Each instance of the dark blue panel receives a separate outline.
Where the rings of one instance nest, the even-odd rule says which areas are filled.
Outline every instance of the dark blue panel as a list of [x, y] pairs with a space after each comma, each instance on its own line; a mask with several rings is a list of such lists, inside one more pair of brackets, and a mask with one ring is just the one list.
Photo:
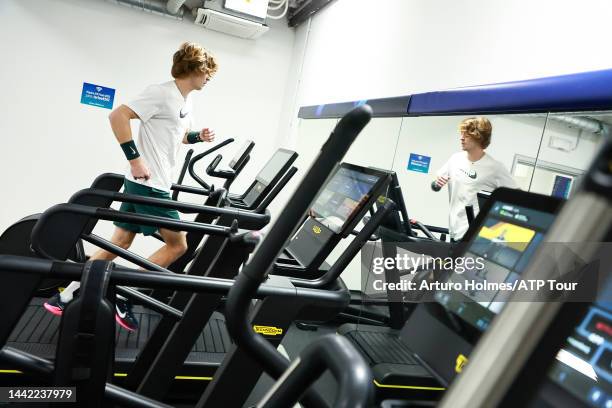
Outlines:
[[492, 113], [558, 111], [601, 110], [612, 108], [612, 70], [597, 71], [537, 79], [471, 87], [413, 95], [407, 112], [411, 115], [466, 113]]
[[422, 115], [496, 113], [511, 113], [600, 110], [612, 110], [612, 69], [528, 80], [470, 87], [405, 96], [301, 107], [299, 113], [299, 118], [338, 118], [359, 104], [366, 102], [373, 108], [375, 117], [411, 116]]

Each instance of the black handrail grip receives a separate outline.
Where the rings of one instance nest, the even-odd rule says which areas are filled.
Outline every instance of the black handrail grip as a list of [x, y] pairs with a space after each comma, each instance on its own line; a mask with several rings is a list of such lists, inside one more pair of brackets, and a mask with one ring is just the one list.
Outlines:
[[[197, 293], [209, 293], [226, 294], [234, 284], [236, 280], [177, 274], [169, 274], [157, 271], [139, 270], [115, 265], [110, 277], [110, 282], [115, 285], [121, 285], [156, 289], [163, 288], [179, 291], [187, 291]], [[7, 270], [21, 273], [42, 274], [46, 277], [76, 280], [80, 279], [83, 267], [81, 263], [57, 261], [12, 255], [0, 255], [0, 272]], [[302, 288], [283, 287], [278, 285], [264, 283], [257, 290], [253, 298], [261, 299], [269, 296], [302, 297], [326, 304], [337, 305], [345, 302], [351, 297], [344, 288], [336, 291]], [[278, 279], [287, 279], [282, 277], [274, 277]]]
[[440, 239], [436, 238], [432, 233], [429, 228], [419, 221], [413, 220], [412, 219], [411, 223], [424, 233], [428, 238], [434, 241], [440, 241]]
[[180, 192], [185, 192], [187, 193], [200, 195], [207, 196], [211, 193], [210, 192], [209, 190], [191, 186], [175, 184], [172, 184], [171, 190]]
[[210, 190], [210, 186], [202, 179], [197, 175], [194, 169], [194, 165], [200, 160], [204, 157], [234, 141], [233, 137], [225, 140], [217, 145], [199, 154], [192, 158], [188, 166], [188, 170], [192, 178], [202, 186], [205, 190]]
[[223, 157], [220, 153], [215, 158], [206, 168], [206, 173], [210, 176], [221, 178], [232, 181], [236, 177], [236, 173], [232, 170], [217, 170], [216, 168], [219, 164]]
[[113, 221], [130, 222], [150, 226], [155, 226], [183, 231], [203, 232], [207, 234], [225, 236], [229, 236], [232, 228], [228, 227], [200, 223], [189, 221], [181, 221], [159, 216], [147, 215], [142, 215], [134, 213], [124, 212], [112, 209], [90, 207], [73, 204], [59, 204], [50, 208], [43, 213], [41, 218], [47, 214], [49, 216], [55, 213], [64, 212], [85, 215], [102, 220]]
[[86, 196], [94, 196], [107, 198], [119, 202], [123, 202], [156, 206], [164, 208], [174, 209], [182, 213], [189, 214], [198, 213], [216, 215], [227, 215], [234, 216], [240, 220], [260, 222], [269, 222], [269, 215], [256, 213], [232, 208], [225, 208], [187, 203], [166, 199], [149, 197], [132, 194], [122, 193], [96, 189], [87, 188], [79, 191], [70, 198], [70, 202], [81, 199]]

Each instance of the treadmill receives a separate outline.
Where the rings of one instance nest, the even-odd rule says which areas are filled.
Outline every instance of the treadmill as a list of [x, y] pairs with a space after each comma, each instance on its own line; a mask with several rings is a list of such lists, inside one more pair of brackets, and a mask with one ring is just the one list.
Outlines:
[[[172, 274], [170, 270], [160, 267], [131, 252], [117, 247], [108, 241], [91, 233], [98, 219], [118, 219], [187, 231], [191, 234], [209, 235], [202, 246], [195, 251], [189, 268], [181, 273], [214, 277], [230, 277], [222, 275], [230, 273], [233, 277], [252, 249], [248, 243], [230, 239], [228, 233], [239, 233], [235, 223], [229, 227], [227, 219], [250, 219], [251, 224], [258, 223], [264, 227], [270, 216], [231, 209], [196, 205], [100, 190], [85, 189], [73, 196], [71, 203], [54, 206], [43, 213], [32, 234], [32, 246], [43, 258], [65, 259], [77, 240], [83, 240], [115, 253], [145, 269]], [[175, 321], [182, 313], [175, 307], [148, 297], [132, 289], [126, 288], [118, 292], [147, 307], [135, 305], [134, 312], [140, 324], [139, 330], [133, 333], [117, 329], [115, 337], [117, 365], [114, 375], [120, 380], [124, 379], [145, 344], [164, 317]], [[230, 343], [221, 314], [215, 313], [206, 326], [201, 329], [199, 335], [176, 380], [173, 392], [183, 396], [199, 388], [201, 382], [210, 380], [209, 364], [219, 364]], [[41, 307], [46, 298], [34, 298], [8, 339], [8, 345], [47, 359], [53, 359], [61, 320], [47, 312]], [[199, 217], [217, 218], [212, 225], [185, 221], [178, 221], [161, 218], [152, 222], [150, 217], [108, 209], [108, 204], [113, 201], [138, 202], [175, 208], [182, 212], [197, 212]], [[2, 366], [0, 370], [2, 374], [20, 374], [10, 367]], [[92, 206], [106, 200], [102, 208]], [[16, 379], [6, 378], [9, 384]], [[56, 236], [63, 236], [61, 241]]]
[[[57, 241], [57, 229], [66, 225], [67, 214], [78, 214], [80, 225], [69, 228], [63, 235], [81, 236], [83, 225], [88, 226], [92, 219], [126, 220], [147, 225], [158, 224], [162, 227], [204, 232], [210, 235], [224, 236], [230, 248], [235, 245], [244, 246], [245, 251], [252, 250], [257, 240], [250, 238], [248, 234], [238, 235], [234, 227], [219, 227], [165, 219], [161, 219], [133, 214], [126, 214], [110, 209], [88, 207], [76, 204], [60, 204], [48, 210], [40, 220], [46, 220], [48, 225], [41, 224], [32, 236], [36, 250], [48, 256], [49, 252], [62, 249], [65, 253], [73, 243]], [[280, 250], [303, 212], [325, 178], [336, 166], [337, 156], [344, 154], [355, 136], [364, 125], [371, 114], [368, 108], [357, 108], [354, 115], [360, 120], [356, 125], [348, 126], [345, 121], [352, 125], [350, 118], [339, 123], [337, 131], [323, 147], [318, 160], [294, 194], [300, 200], [300, 204], [286, 207], [282, 215], [289, 214], [273, 225], [271, 234], [262, 244], [262, 249], [255, 254], [249, 266], [262, 275], [262, 280], [266, 278], [266, 271], [253, 265], [260, 261], [269, 264]], [[348, 301], [347, 289], [339, 282], [333, 282], [321, 290], [307, 289], [285, 278], [270, 276], [268, 280], [269, 288], [264, 296], [280, 293], [279, 297], [267, 297], [256, 306], [255, 328], [271, 329], [269, 326], [257, 326], [261, 317], [263, 324], [270, 323], [269, 319], [277, 316], [279, 331], [262, 330], [265, 337], [275, 337], [279, 340], [297, 314], [336, 313], [344, 307]], [[242, 264], [243, 258], [224, 252], [215, 258], [220, 265], [211, 264], [208, 270], [226, 273], [231, 269], [237, 273], [237, 269], [227, 267]], [[192, 302], [200, 302], [206, 298], [197, 292], [183, 311], [180, 322], [184, 323], [189, 313], [189, 319], [204, 320], [197, 314], [201, 310]], [[251, 359], [242, 351], [232, 347], [231, 354], [228, 358], [233, 362], [235, 358], [242, 359], [250, 370], [261, 371], [262, 367], [254, 367]], [[228, 280], [217, 279], [209, 282], [210, 287], [224, 290], [215, 290], [215, 295], [221, 300], [221, 294], [228, 289]], [[161, 200], [139, 197], [139, 201], [143, 200], [150, 204], [161, 205]], [[225, 375], [223, 381], [230, 381], [231, 387], [235, 389], [235, 376]], [[176, 314], [167, 305], [162, 307], [156, 306], [168, 315]], [[137, 199], [114, 193], [116, 197], [128, 201]], [[335, 269], [336, 279], [342, 269], [341, 264]], [[71, 265], [57, 263], [59, 267], [69, 269]], [[181, 209], [186, 209], [190, 206], [197, 207], [189, 204], [180, 204]], [[154, 374], [168, 374], [163, 370], [155, 370]], [[163, 278], [164, 274], [157, 273], [155, 279]], [[300, 299], [301, 294], [313, 294]], [[181, 336], [170, 336], [185, 341]], [[182, 365], [184, 358], [176, 360]], [[386, 212], [381, 212], [380, 217], [386, 216]], [[261, 314], [264, 310], [272, 315]], [[192, 285], [200, 280], [194, 278]], [[138, 279], [146, 280], [143, 274]], [[276, 240], [275, 236], [280, 236], [282, 240]], [[191, 265], [197, 264], [197, 257]], [[221, 374], [227, 374], [229, 367]], [[372, 232], [365, 230], [364, 235]], [[176, 279], [174, 275], [168, 279]], [[218, 400], [212, 396], [213, 402]], [[346, 256], [341, 263], [346, 261]]]
[[[235, 194], [229, 193], [227, 197], [230, 206], [243, 210], [256, 211], [261, 208], [261, 203], [265, 201], [272, 201], [267, 198], [271, 193], [278, 193], [295, 173], [297, 169], [291, 166], [298, 156], [296, 152], [290, 150], [279, 148], [258, 173], [253, 181], [247, 189], [241, 194]], [[196, 194], [205, 196], [209, 194], [211, 186], [206, 183], [202, 178], [197, 175], [193, 167], [196, 162], [204, 156], [199, 155], [191, 159], [186, 158], [183, 169], [187, 168], [194, 179], [200, 184], [201, 188], [176, 184], [172, 186], [175, 196], [180, 192]], [[230, 177], [222, 171], [215, 169], [222, 158], [218, 155], [209, 167], [211, 174], [216, 177]], [[226, 179], [234, 181], [235, 175]]]
[[529, 304], [512, 298], [481, 340], [470, 363], [448, 392], [439, 407], [445, 408], [466, 408], [483, 405], [505, 407], [519, 406], [545, 408], [557, 407], [566, 408], [609, 407], [612, 403], [612, 393], [610, 371], [611, 284], [610, 277], [610, 243], [612, 239], [612, 210], [610, 198], [612, 194], [612, 143], [608, 140], [591, 165], [580, 188], [564, 206], [546, 238], [552, 250], [538, 252], [524, 273], [525, 279], [553, 280], [579, 283], [574, 290], [556, 291], [540, 290]]
[[[551, 226], [562, 203], [560, 199], [504, 188], [495, 191], [466, 235], [465, 244], [453, 247], [450, 253], [443, 257], [481, 259], [484, 268], [472, 268], [461, 272], [435, 270], [431, 265], [425, 269], [427, 274], [411, 274], [412, 269], [404, 269], [394, 265], [385, 269], [384, 274], [373, 274], [369, 284], [375, 288], [385, 284], [392, 319], [405, 319], [399, 328], [347, 323], [338, 328], [338, 333], [348, 337], [370, 363], [374, 376], [377, 401], [396, 398], [403, 399], [438, 400], [445, 389], [461, 370], [478, 339], [500, 310], [507, 296], [506, 292], [497, 292], [460, 289], [456, 290], [418, 291], [422, 281], [450, 282], [463, 284], [468, 281], [481, 282], [513, 282], [519, 279], [534, 252]], [[395, 231], [382, 228], [383, 257], [396, 259], [414, 251], [413, 244]], [[388, 285], [405, 283], [414, 279], [415, 289], [402, 291]], [[405, 297], [418, 303], [407, 318], [404, 302]]]
[[[246, 140], [237, 151], [229, 163], [229, 170], [217, 169], [223, 157], [220, 153], [206, 168], [206, 172], [209, 176], [220, 178], [225, 180], [223, 188], [228, 190], [235, 179], [242, 171], [250, 159], [250, 153], [256, 144], [250, 140]], [[202, 179], [198, 175], [194, 167], [199, 161], [211, 153], [210, 149], [192, 158], [192, 149], [186, 155], [178, 184], [182, 183], [186, 170], [190, 173], [191, 177], [206, 189], [211, 190], [211, 187]], [[234, 139], [229, 139], [221, 143], [226, 143]], [[178, 195], [179, 191], [174, 191]]]
[[311, 280], [320, 278], [331, 268], [325, 261], [332, 251], [340, 241], [352, 234], [354, 228], [364, 216], [376, 203], [380, 196], [384, 196], [391, 179], [390, 172], [346, 163], [342, 163], [339, 168], [329, 180], [314, 202], [307, 217], [277, 259], [274, 265], [273, 274]]
[[[117, 354], [116, 375], [120, 380], [129, 375], [127, 386], [131, 380], [137, 383], [131, 387], [136, 387], [152, 364], [149, 360], [157, 354], [162, 346], [176, 352], [181, 347], [187, 354], [180, 370], [175, 381], [169, 394], [186, 396], [202, 387], [202, 383], [209, 382], [226, 353], [234, 346], [228, 337], [222, 315], [214, 311], [221, 299], [214, 300], [215, 294], [204, 301], [207, 306], [195, 306], [200, 300], [193, 298], [189, 301], [190, 307], [196, 307], [200, 311], [194, 316], [202, 328], [197, 333], [190, 329], [194, 333], [177, 335], [173, 338], [170, 329], [177, 330], [173, 319], [144, 307], [135, 307], [135, 313], [142, 327], [135, 333], [116, 331]], [[334, 228], [338, 231], [350, 231], [362, 214], [366, 213], [377, 199], [388, 181], [387, 173], [344, 163], [336, 171], [313, 206], [317, 219], [312, 219], [312, 228]], [[35, 299], [9, 339], [10, 346], [24, 350], [30, 350], [43, 357], [48, 358], [53, 355], [59, 319], [55, 319], [40, 307], [44, 299]], [[380, 222], [392, 209], [391, 204], [380, 208], [364, 227], [360, 234], [328, 272], [324, 279], [314, 282], [303, 279], [296, 279], [296, 285], [306, 287], [328, 287], [336, 280], [363, 243], [377, 229]], [[196, 270], [201, 270], [215, 258], [211, 247], [221, 249], [213, 244], [221, 238], [210, 236], [197, 254], [187, 273], [194, 274]], [[272, 333], [271, 339], [278, 344], [288, 328], [281, 324], [284, 320], [278, 316], [273, 327], [280, 331], [280, 335]], [[232, 274], [211, 266], [205, 276], [211, 277], [232, 278]], [[177, 304], [174, 298], [169, 305], [186, 313], [187, 300]], [[127, 195], [116, 193], [105, 194], [117, 200], [125, 200]], [[204, 308], [212, 307], [210, 320], [206, 324]], [[315, 311], [308, 320], [327, 319]], [[331, 192], [338, 195], [335, 200], [321, 200]], [[337, 227], [336, 215], [344, 215], [344, 222]], [[228, 209], [228, 219], [238, 213], [234, 210]], [[141, 358], [136, 368], [133, 363], [139, 353]], [[92, 198], [86, 192], [74, 196]], [[354, 183], [345, 185], [346, 177], [350, 177]], [[184, 325], [191, 325], [183, 316]], [[153, 390], [159, 390], [162, 386], [156, 385]], [[353, 198], [350, 203], [347, 194]], [[217, 221], [216, 225], [226, 225]], [[40, 330], [47, 334], [40, 335]]]

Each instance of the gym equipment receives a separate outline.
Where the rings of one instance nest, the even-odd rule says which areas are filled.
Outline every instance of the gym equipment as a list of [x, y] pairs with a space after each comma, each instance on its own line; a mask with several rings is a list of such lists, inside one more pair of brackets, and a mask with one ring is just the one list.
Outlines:
[[308, 216], [290, 241], [285, 247], [275, 263], [273, 274], [296, 277], [304, 279], [318, 279], [330, 268], [324, 261], [341, 240], [351, 234], [356, 225], [384, 192], [390, 181], [389, 172], [368, 168], [346, 163], [342, 163], [326, 184], [315, 200]]
[[[161, 217], [149, 217], [131, 213], [125, 213], [105, 208], [98, 208], [76, 204], [61, 204], [44, 212], [32, 233], [33, 246], [37, 253], [52, 259], [64, 259], [68, 250], [76, 240], [82, 239], [116, 253], [126, 259], [144, 268], [170, 273], [170, 272], [128, 251], [117, 247], [90, 232], [95, 224], [94, 219], [120, 220], [159, 226], [166, 228], [186, 230], [193, 233], [221, 236], [221, 239], [207, 241], [200, 252], [213, 248], [222, 252], [223, 256], [209, 258], [200, 260], [195, 257], [188, 273], [203, 274], [208, 267], [219, 273], [229, 268], [235, 273], [248, 254], [249, 249], [238, 242], [228, 242], [230, 232], [236, 231], [236, 226], [205, 225], [200, 223], [172, 220]], [[120, 361], [118, 368], [125, 372], [133, 362], [138, 352], [161, 314], [175, 320], [182, 315], [177, 309], [155, 300], [131, 289], [118, 287], [118, 291], [125, 296], [147, 306], [149, 311], [142, 310], [139, 316], [143, 335], [132, 338], [126, 333], [120, 332], [117, 340], [119, 345], [117, 356]], [[55, 334], [57, 330], [57, 319], [50, 318], [40, 306], [44, 299], [33, 300], [28, 313], [23, 317], [19, 330], [13, 334], [11, 345], [30, 350], [36, 350], [41, 357], [48, 358], [53, 355]], [[163, 200], [98, 190], [98, 195], [84, 194], [89, 191], [84, 189], [84, 193], [77, 193], [75, 201], [89, 200], [112, 197], [118, 200], [160, 205], [186, 212], [196, 212], [219, 215], [226, 215], [239, 218], [243, 215], [247, 219], [266, 220], [268, 216], [250, 212], [180, 203], [170, 200]], [[185, 375], [199, 375], [197, 357], [193, 363], [188, 362]], [[222, 343], [223, 332], [218, 332], [213, 337]], [[212, 336], [210, 326], [207, 333], [200, 332], [201, 337]], [[48, 325], [44, 333], [40, 333], [41, 323]], [[212, 320], [211, 324], [216, 327], [217, 322]]]
[[[238, 282], [245, 279], [252, 279], [252, 274], [257, 270], [257, 287], [264, 280], [272, 262], [304, 214], [310, 202], [323, 182], [371, 116], [371, 110], [365, 105], [349, 113], [338, 125], [313, 165], [293, 195], [290, 206], [286, 207], [266, 238], [238, 278]], [[257, 324], [264, 310], [281, 312], [288, 322], [281, 322], [281, 329], [300, 314], [319, 313], [326, 308], [331, 313], [344, 307], [348, 300], [348, 294], [343, 286], [330, 290], [295, 287], [287, 278], [272, 276], [267, 278], [267, 283], [255, 289], [259, 296], [271, 295], [255, 306], [256, 313], [252, 321]], [[236, 406], [222, 401], [226, 399], [237, 401], [244, 400], [261, 372], [261, 367], [257, 367], [249, 356], [250, 350], [238, 349], [232, 346], [213, 382], [216, 387], [209, 387], [198, 406], [208, 403], [218, 406]], [[221, 279], [212, 279], [155, 272], [144, 273], [127, 269], [118, 270], [127, 272], [117, 274], [115, 283], [144, 287], [161, 287], [170, 282], [174, 290], [186, 289], [198, 292], [205, 290], [223, 294], [234, 282]], [[113, 220], [126, 219], [147, 225], [159, 224], [168, 227], [194, 229], [208, 229], [212, 228], [197, 224], [185, 226], [182, 222], [165, 219], [155, 220], [133, 214], [121, 214], [116, 211], [68, 204], [56, 206], [50, 213], [59, 214], [60, 220], [69, 212], [75, 213], [82, 218], [81, 222], [87, 224], [91, 217]], [[49, 275], [60, 275], [65, 278], [75, 278], [81, 272], [78, 264], [34, 260], [25, 266], [14, 264], [23, 259], [5, 256], [0, 260], [0, 264], [14, 262], [6, 267], [25, 279], [26, 272], [32, 272], [31, 263], [48, 262], [45, 267]], [[34, 242], [38, 243], [38, 238], [47, 242], [38, 249], [54, 244], [49, 242], [50, 233], [45, 234], [41, 227], [41, 235], [34, 234]], [[252, 242], [253, 235], [244, 235], [239, 239], [229, 231], [228, 242], [245, 241]], [[230, 392], [222, 392], [239, 374], [242, 386], [237, 390], [234, 383]], [[321, 402], [310, 389], [305, 395], [305, 400]], [[213, 388], [219, 388], [223, 398], [217, 398]], [[252, 333], [251, 326], [247, 323], [247, 332]], [[248, 304], [248, 299], [241, 298], [240, 302]], [[268, 350], [277, 353], [273, 345]], [[239, 323], [240, 319], [229, 319]], [[286, 307], [279, 309], [279, 304]], [[286, 366], [288, 361], [280, 364]], [[228, 299], [228, 310], [231, 303]]]
[[[39, 257], [31, 248], [31, 233], [34, 226], [40, 218], [41, 214], [39, 213], [27, 216], [18, 221], [5, 230], [0, 237], [0, 254], [9, 254], [33, 257]], [[111, 190], [118, 191], [123, 184], [123, 176], [121, 179], [110, 177], [104, 174], [95, 179], [91, 187], [96, 189]], [[57, 287], [62, 285], [66, 282], [55, 280], [43, 280], [39, 289], [39, 295], [42, 297], [49, 297], [57, 291]], [[70, 259], [76, 262], [84, 262], [86, 257], [82, 241], [78, 240], [65, 259]]]
[[[228, 191], [235, 178], [239, 175], [250, 159], [250, 154], [255, 144], [252, 140], [247, 140], [236, 153], [229, 164], [230, 170], [219, 170], [217, 167], [222, 159], [222, 155], [217, 155], [213, 161], [207, 166], [206, 173], [211, 176], [224, 179], [225, 181], [223, 188]], [[211, 190], [211, 186], [201, 179], [194, 169], [195, 164], [212, 152], [209, 150], [190, 159], [189, 151], [184, 162], [183, 173], [186, 165], [191, 177], [199, 183], [204, 189]], [[182, 177], [178, 183], [182, 184]]]
[[[377, 401], [389, 398], [403, 398], [436, 399], [457, 374], [457, 356], [467, 357], [483, 331], [487, 328], [504, 301], [502, 292], [494, 298], [488, 298], [488, 292], [474, 291], [440, 290], [428, 298], [412, 298], [411, 302], [422, 301], [408, 314], [403, 304], [405, 295], [413, 295], [387, 287], [388, 305], [392, 323], [391, 327], [348, 324], [340, 327], [337, 332], [348, 337], [364, 355], [372, 367], [377, 388]], [[442, 258], [480, 257], [484, 259], [484, 271], [467, 270], [462, 274], [445, 274], [438, 270], [434, 280], [452, 282], [456, 279], [495, 282], [514, 281], [520, 276], [533, 253], [550, 227], [562, 202], [556, 198], [502, 188], [495, 191], [466, 234], [465, 244], [450, 247], [450, 253], [438, 255]], [[381, 229], [380, 234], [383, 241], [382, 257], [395, 259], [399, 255], [415, 251], [415, 244], [395, 231]], [[384, 282], [398, 284], [412, 271], [399, 269], [395, 266], [385, 270]], [[430, 265], [424, 269], [425, 273], [412, 278], [418, 284], [434, 273]], [[518, 241], [526, 243], [519, 248], [511, 244]], [[501, 236], [508, 235], [505, 241]]]
[[[495, 320], [474, 351], [470, 363], [448, 392], [441, 404], [442, 408], [471, 407], [487, 404], [493, 406], [526, 406], [537, 391], [540, 405], [546, 406], [552, 402], [554, 406], [605, 406], [607, 395], [603, 388], [609, 389], [608, 364], [604, 372], [595, 362], [597, 384], [585, 396], [579, 388], [585, 379], [566, 378], [568, 382], [552, 384], [548, 381], [538, 390], [537, 383], [543, 380], [563, 342], [585, 315], [588, 302], [566, 302], [550, 293], [541, 293], [537, 302], [510, 302]], [[547, 251], [538, 252], [523, 274], [525, 279], [555, 279], [560, 275], [576, 272], [576, 267], [589, 265], [596, 257], [598, 251], [607, 251], [602, 243], [611, 239], [612, 212], [610, 200], [612, 196], [612, 177], [610, 164], [612, 160], [612, 143], [609, 138], [586, 174], [580, 189], [564, 206], [546, 238], [546, 242], [578, 243], [572, 251], [578, 251], [580, 262], [576, 262], [576, 257], [569, 257], [571, 262], [550, 262]], [[609, 294], [609, 281], [603, 281], [602, 295]], [[598, 274], [586, 272], [582, 278], [598, 279]], [[598, 345], [607, 343], [606, 338], [599, 338]], [[609, 264], [605, 270], [609, 279]], [[483, 373], [487, 373], [486, 381], [482, 379]], [[578, 364], [581, 357], [573, 360]], [[587, 384], [594, 382], [586, 379]]]
[[[259, 172], [249, 187], [241, 194], [228, 194], [228, 200], [230, 206], [245, 210], [256, 210], [261, 207], [262, 202], [269, 201], [268, 196], [274, 192], [278, 193], [295, 173], [297, 169], [291, 166], [298, 155], [293, 151], [285, 149], [278, 149]], [[194, 164], [204, 157], [205, 152], [192, 158], [187, 163], [187, 157], [183, 167], [184, 170], [186, 165], [191, 175], [201, 186], [200, 188], [176, 184], [172, 186], [173, 193], [173, 197], [176, 198], [179, 192], [183, 192], [207, 196], [210, 192], [210, 186], [196, 174], [193, 168]], [[223, 175], [223, 173], [215, 169], [222, 157], [217, 156], [209, 168], [213, 175]], [[227, 175], [229, 181], [233, 181], [235, 177]], [[280, 187], [276, 185], [280, 183]]]

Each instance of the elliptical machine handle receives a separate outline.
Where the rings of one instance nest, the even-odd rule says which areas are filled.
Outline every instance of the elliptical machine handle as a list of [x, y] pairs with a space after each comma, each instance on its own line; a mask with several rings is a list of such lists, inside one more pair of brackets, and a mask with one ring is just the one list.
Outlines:
[[188, 166], [188, 170], [192, 178], [206, 190], [210, 190], [210, 186], [201, 178], [195, 173], [194, 166], [196, 163], [204, 157], [225, 146], [233, 142], [234, 140], [233, 138], [229, 138], [220, 143], [213, 147], [199, 154], [192, 158]]
[[223, 156], [220, 154], [215, 157], [215, 159], [206, 167], [206, 172], [209, 176], [226, 179], [227, 180], [232, 180], [235, 178], [236, 174], [233, 170], [217, 170], [216, 168], [219, 164]]

